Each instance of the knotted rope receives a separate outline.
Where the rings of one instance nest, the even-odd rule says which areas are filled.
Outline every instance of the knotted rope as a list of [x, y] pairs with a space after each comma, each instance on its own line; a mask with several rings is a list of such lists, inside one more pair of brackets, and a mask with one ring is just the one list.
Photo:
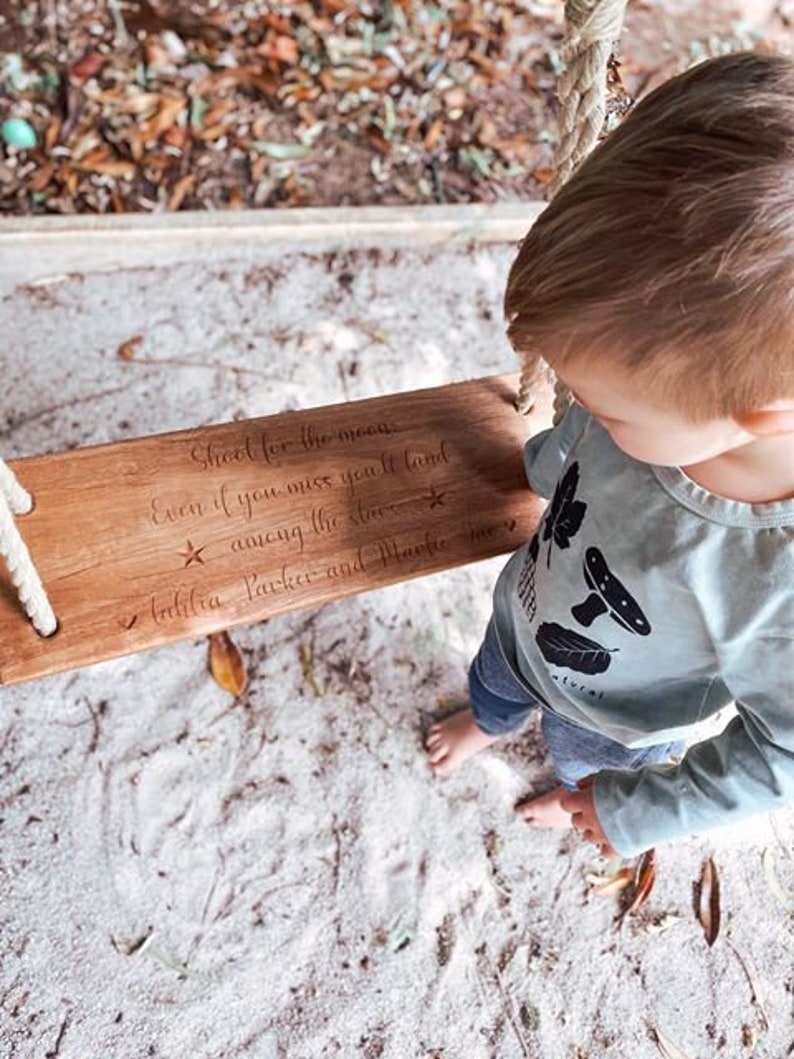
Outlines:
[[[560, 56], [565, 68], [558, 81], [558, 95], [560, 102], [560, 127], [554, 162], [555, 177], [551, 185], [552, 197], [595, 145], [604, 126], [607, 95], [607, 67], [615, 42], [619, 40], [627, 0], [565, 0], [565, 37]], [[528, 412], [535, 402], [538, 387], [553, 375], [537, 354], [524, 353], [516, 405], [520, 412]], [[554, 420], [556, 426], [570, 403], [570, 395], [566, 387], [558, 381], [555, 385]]]
[[11, 470], [4, 461], [0, 458], [0, 553], [4, 558], [21, 603], [35, 628], [43, 636], [48, 636], [56, 631], [57, 621], [35, 566], [15, 523], [14, 514], [25, 514], [32, 510], [33, 504], [32, 498], [19, 483]]

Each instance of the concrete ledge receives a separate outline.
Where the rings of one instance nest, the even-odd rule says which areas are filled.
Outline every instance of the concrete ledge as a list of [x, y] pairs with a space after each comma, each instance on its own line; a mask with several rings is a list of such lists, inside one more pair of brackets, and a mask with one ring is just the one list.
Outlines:
[[0, 219], [0, 286], [4, 291], [20, 284], [40, 282], [68, 273], [162, 266], [189, 261], [260, 260], [293, 251], [316, 252], [357, 247], [419, 247], [448, 242], [473, 243], [513, 242], [520, 240], [545, 206], [543, 202], [379, 207], [309, 208], [231, 212], [182, 212], [170, 214], [27, 217]]

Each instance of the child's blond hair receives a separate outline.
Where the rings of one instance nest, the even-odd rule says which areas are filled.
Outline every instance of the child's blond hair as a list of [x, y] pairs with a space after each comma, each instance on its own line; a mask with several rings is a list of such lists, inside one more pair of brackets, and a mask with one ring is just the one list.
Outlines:
[[509, 337], [516, 350], [530, 358], [540, 356], [561, 370], [566, 361], [607, 357], [631, 370], [639, 386], [695, 421], [749, 412], [779, 398], [794, 397], [794, 60], [760, 53], [740, 53], [709, 60], [666, 82], [638, 104], [623, 123], [600, 144], [555, 197], [528, 234], [510, 271], [504, 303]]

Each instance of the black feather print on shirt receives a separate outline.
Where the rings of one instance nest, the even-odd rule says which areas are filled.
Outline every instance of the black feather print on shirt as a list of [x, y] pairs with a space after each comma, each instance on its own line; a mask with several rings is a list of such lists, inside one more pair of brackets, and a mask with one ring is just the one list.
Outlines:
[[550, 568], [552, 546], [555, 544], [561, 549], [569, 548], [571, 539], [580, 529], [587, 507], [586, 502], [574, 499], [579, 482], [579, 463], [574, 461], [558, 483], [545, 521], [542, 540], [550, 542], [547, 557], [547, 568]]
[[544, 659], [551, 664], [588, 674], [599, 674], [605, 672], [611, 664], [611, 655], [620, 649], [607, 649], [602, 645], [556, 623], [542, 623], [537, 631], [536, 640]]

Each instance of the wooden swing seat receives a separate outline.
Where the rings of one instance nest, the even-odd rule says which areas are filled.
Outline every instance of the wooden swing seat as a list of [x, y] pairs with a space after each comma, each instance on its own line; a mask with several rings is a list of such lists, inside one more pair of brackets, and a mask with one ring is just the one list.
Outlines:
[[503, 376], [16, 460], [10, 465], [36, 503], [33, 512], [17, 520], [60, 623], [54, 636], [41, 638], [27, 620], [5, 569], [0, 569], [0, 684], [10, 684], [251, 622], [510, 551], [530, 537], [545, 505], [527, 489], [521, 450], [528, 436], [551, 424], [550, 394], [526, 417], [513, 409], [517, 376]]

